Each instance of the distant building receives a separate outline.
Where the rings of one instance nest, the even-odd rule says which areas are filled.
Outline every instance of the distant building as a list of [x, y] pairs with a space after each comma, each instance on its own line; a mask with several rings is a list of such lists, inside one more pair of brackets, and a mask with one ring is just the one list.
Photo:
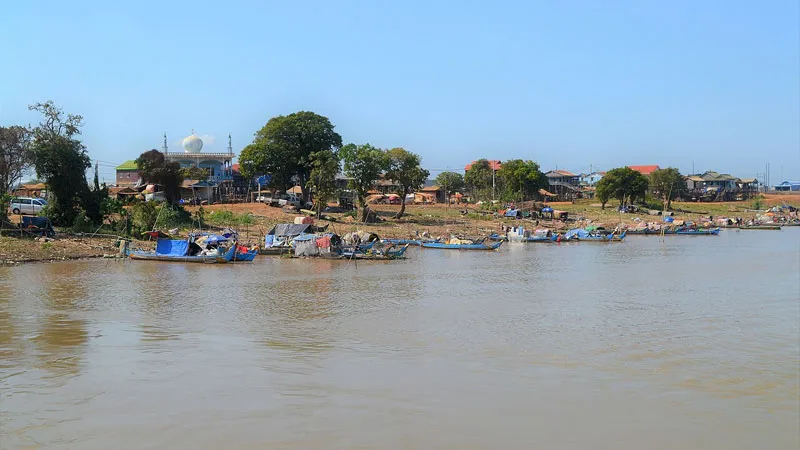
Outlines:
[[743, 200], [749, 197], [758, 191], [758, 181], [754, 178], [747, 178], [741, 179], [728, 174], [721, 173], [714, 171], [707, 171], [702, 174], [693, 174], [685, 177], [687, 187], [690, 195], [693, 200], [715, 201], [722, 201]]
[[544, 174], [549, 183], [549, 192], [555, 194], [558, 198], [563, 200], [576, 198], [580, 196], [580, 177], [577, 175], [565, 170], [552, 170]]
[[233, 180], [233, 167], [232, 160], [236, 156], [233, 152], [230, 142], [230, 135], [227, 152], [202, 152], [203, 145], [203, 141], [193, 133], [182, 140], [183, 152], [169, 152], [166, 143], [166, 134], [164, 137], [164, 153], [166, 160], [171, 161], [178, 162], [182, 168], [195, 167], [208, 170], [209, 175], [207, 181], [214, 183], [228, 182]]
[[781, 192], [796, 191], [800, 191], [800, 181], [784, 181], [780, 184], [775, 186], [775, 190]]
[[648, 176], [655, 171], [660, 169], [661, 168], [657, 165], [639, 165], [635, 166], [626, 166], [629, 168], [640, 173], [645, 176]]
[[36, 183], [34, 184], [24, 184], [17, 188], [12, 191], [12, 196], [17, 197], [47, 198], [47, 186], [43, 183]]
[[134, 160], [129, 160], [116, 167], [116, 186], [123, 187], [131, 187], [135, 186], [140, 182], [141, 174]]
[[[502, 165], [500, 160], [488, 160], [489, 166], [491, 170], [497, 171], [501, 169]], [[465, 171], [471, 170], [472, 166], [478, 161], [472, 161], [472, 162], [466, 165], [465, 167]]]
[[607, 173], [605, 172], [596, 172], [598, 171], [583, 175], [580, 178], [580, 184], [589, 186], [593, 186], [597, 184], [602, 177]]

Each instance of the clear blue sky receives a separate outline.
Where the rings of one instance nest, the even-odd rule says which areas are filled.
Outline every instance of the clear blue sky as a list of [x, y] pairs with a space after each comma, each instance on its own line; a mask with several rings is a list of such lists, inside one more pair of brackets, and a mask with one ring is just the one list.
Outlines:
[[797, 0], [607, 1], [304, 1], [203, 1], [71, 2], [30, 0], [4, 3], [0, 17], [0, 50], [4, 63], [0, 76], [0, 125], [37, 122], [25, 105], [51, 99], [67, 111], [85, 116], [84, 140], [92, 157], [101, 161], [102, 175], [110, 181], [114, 164], [133, 158], [146, 149], [159, 148], [165, 131], [172, 146], [191, 132], [216, 137], [207, 149], [223, 150], [230, 132], [237, 153], [271, 116], [309, 109], [329, 117], [345, 141], [385, 147], [401, 146], [420, 154], [434, 175], [443, 168], [460, 169], [473, 158], [534, 159], [545, 169], [560, 168], [578, 172], [638, 163], [680, 167], [683, 172], [717, 170], [743, 177], [757, 175], [770, 162], [773, 185], [780, 177], [800, 179], [800, 13]]

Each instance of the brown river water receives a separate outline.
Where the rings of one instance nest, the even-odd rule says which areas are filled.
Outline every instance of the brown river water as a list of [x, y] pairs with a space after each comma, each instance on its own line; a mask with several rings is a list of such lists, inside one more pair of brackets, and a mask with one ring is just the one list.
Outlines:
[[800, 228], [777, 231], [723, 231], [719, 237], [630, 237], [622, 244], [507, 244], [495, 253], [410, 249], [409, 260], [391, 263], [294, 260], [266, 257], [240, 266], [97, 260], [0, 268], [0, 449], [371, 449], [797, 449], [800, 445]]

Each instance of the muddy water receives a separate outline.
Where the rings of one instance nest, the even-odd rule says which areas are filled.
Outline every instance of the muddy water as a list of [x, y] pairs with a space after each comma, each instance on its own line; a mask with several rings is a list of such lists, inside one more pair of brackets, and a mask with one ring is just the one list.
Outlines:
[[719, 237], [631, 237], [622, 244], [511, 245], [489, 254], [413, 249], [404, 263], [381, 263], [264, 259], [243, 266], [91, 261], [0, 268], [0, 449], [89, 449], [261, 449], [265, 448], [502, 449], [797, 449], [800, 444], [798, 367], [800, 350], [800, 228], [780, 231], [724, 231]]

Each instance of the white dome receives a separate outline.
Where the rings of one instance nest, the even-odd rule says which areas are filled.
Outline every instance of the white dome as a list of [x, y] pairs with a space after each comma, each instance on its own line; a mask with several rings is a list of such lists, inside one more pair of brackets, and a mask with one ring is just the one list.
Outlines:
[[196, 153], [201, 151], [203, 146], [203, 142], [200, 138], [193, 134], [182, 140], [182, 145], [186, 153]]

